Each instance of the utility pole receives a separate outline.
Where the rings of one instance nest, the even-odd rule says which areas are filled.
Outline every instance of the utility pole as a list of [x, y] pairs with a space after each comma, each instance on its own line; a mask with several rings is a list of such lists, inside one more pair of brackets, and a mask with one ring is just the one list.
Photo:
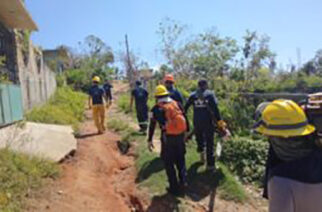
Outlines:
[[134, 84], [134, 71], [132, 66], [130, 53], [129, 48], [129, 46], [128, 37], [126, 33], [125, 38], [125, 42], [127, 58], [127, 77], [128, 77], [131, 88], [133, 88]]
[[297, 56], [298, 68], [299, 70], [302, 66], [302, 61], [301, 50], [302, 49], [298, 48], [296, 50], [297, 52]]

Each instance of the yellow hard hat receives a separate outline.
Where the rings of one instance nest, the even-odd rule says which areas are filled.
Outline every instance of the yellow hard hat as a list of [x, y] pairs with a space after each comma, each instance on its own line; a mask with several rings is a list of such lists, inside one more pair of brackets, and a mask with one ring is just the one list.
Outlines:
[[94, 76], [92, 80], [94, 82], [100, 82], [100, 77], [96, 76]]
[[266, 104], [266, 106], [260, 108], [261, 112], [261, 119], [254, 125], [255, 131], [269, 136], [286, 137], [304, 136], [312, 133], [315, 131], [315, 127], [309, 124], [306, 116], [302, 108], [301, 108], [294, 102], [290, 100], [276, 100]]
[[156, 88], [155, 92], [155, 96], [157, 97], [169, 95], [169, 93], [167, 89], [164, 85], [158, 85]]

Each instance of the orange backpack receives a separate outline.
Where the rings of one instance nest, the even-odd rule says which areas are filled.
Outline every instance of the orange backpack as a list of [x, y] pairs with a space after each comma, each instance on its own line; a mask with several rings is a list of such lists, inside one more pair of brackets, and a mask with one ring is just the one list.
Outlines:
[[158, 106], [162, 108], [165, 112], [166, 120], [166, 124], [165, 128], [167, 136], [168, 135], [179, 135], [183, 133], [187, 130], [187, 125], [186, 120], [183, 114], [183, 113], [179, 107], [177, 102], [175, 101], [171, 101], [173, 102], [163, 103], [158, 103]]

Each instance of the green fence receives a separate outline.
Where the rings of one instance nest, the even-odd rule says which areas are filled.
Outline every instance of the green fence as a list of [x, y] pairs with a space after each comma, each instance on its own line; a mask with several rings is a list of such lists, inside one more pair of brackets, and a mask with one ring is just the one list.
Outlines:
[[18, 85], [4, 84], [0, 84], [0, 126], [9, 124], [23, 119], [23, 111], [22, 96], [21, 87]]

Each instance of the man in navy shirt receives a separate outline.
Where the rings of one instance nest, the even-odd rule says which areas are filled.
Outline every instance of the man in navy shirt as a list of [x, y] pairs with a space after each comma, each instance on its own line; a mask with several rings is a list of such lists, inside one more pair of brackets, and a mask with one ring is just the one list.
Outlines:
[[138, 82], [137, 80], [135, 89], [132, 90], [131, 95], [130, 109], [132, 112], [133, 101], [135, 100], [136, 111], [137, 115], [137, 119], [139, 123], [140, 129], [140, 131], [146, 133], [147, 128], [148, 124], [148, 104], [147, 106], [148, 98], [148, 94], [147, 90], [142, 87], [142, 84], [139, 80]]
[[103, 86], [103, 88], [105, 92], [108, 102], [107, 107], [109, 107], [112, 103], [112, 90], [113, 86], [111, 84], [107, 79], [105, 83]]
[[104, 97], [107, 103], [107, 100], [104, 89], [99, 87], [100, 78], [98, 76], [94, 76], [92, 82], [93, 82], [91, 87], [89, 90], [89, 98], [88, 105], [89, 103], [89, 108], [92, 109], [93, 117], [96, 126], [99, 134], [101, 134], [105, 131], [105, 127], [104, 123], [105, 119], [105, 114], [104, 101], [103, 99]]
[[182, 95], [174, 86], [175, 83], [174, 76], [170, 74], [167, 74], [164, 78], [164, 83], [166, 87], [170, 94], [170, 97], [177, 102], [182, 106], [184, 105], [184, 99]]
[[226, 124], [222, 119], [219, 111], [216, 98], [213, 92], [208, 89], [208, 84], [206, 80], [200, 80], [198, 84], [199, 85], [199, 89], [191, 94], [185, 106], [186, 113], [192, 104], [194, 113], [193, 118], [194, 130], [198, 146], [197, 150], [200, 154], [201, 162], [205, 162], [207, 157], [207, 170], [213, 171], [215, 166], [214, 149], [214, 138], [215, 126], [217, 125], [220, 130], [226, 131]]

